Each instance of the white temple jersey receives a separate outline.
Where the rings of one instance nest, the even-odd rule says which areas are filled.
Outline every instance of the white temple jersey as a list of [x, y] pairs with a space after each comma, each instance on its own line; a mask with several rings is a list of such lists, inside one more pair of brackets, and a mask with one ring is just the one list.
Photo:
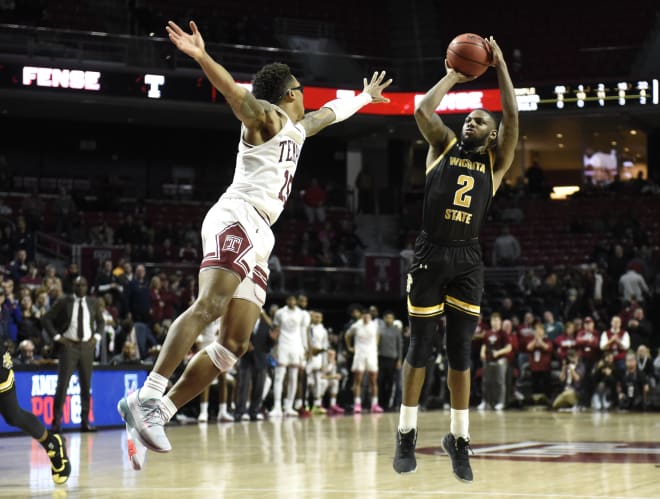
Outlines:
[[306, 336], [303, 329], [304, 319], [304, 311], [298, 307], [291, 309], [287, 306], [277, 309], [274, 319], [274, 324], [280, 327], [280, 335], [278, 341], [278, 347], [295, 348], [304, 348], [306, 345]]
[[245, 125], [241, 125], [241, 136], [239, 142], [234, 175], [232, 183], [221, 197], [242, 199], [251, 204], [261, 215], [266, 217], [270, 225], [274, 224], [282, 212], [292, 188], [292, 184], [301, 150], [306, 137], [306, 132], [302, 124], [294, 124], [279, 107], [275, 106], [276, 111], [286, 117], [286, 123], [276, 135], [266, 142], [256, 146], [248, 144], [243, 138], [246, 131]]
[[358, 352], [370, 352], [377, 351], [378, 347], [378, 330], [376, 322], [372, 320], [365, 324], [363, 323], [362, 319], [358, 319], [350, 328], [354, 334], [354, 345], [356, 353]]

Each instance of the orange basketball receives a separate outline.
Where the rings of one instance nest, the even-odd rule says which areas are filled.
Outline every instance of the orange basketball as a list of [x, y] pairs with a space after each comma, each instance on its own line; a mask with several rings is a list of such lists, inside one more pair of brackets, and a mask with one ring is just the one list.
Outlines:
[[492, 52], [490, 46], [482, 36], [472, 33], [464, 33], [455, 37], [447, 47], [446, 58], [448, 66], [460, 73], [464, 75], [472, 77], [482, 75], [488, 68], [492, 62]]

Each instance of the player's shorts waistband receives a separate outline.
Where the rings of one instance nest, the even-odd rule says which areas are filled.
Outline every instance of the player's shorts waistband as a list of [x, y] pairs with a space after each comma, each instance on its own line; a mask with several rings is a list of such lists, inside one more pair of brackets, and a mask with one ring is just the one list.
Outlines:
[[223, 200], [234, 200], [242, 202], [248, 205], [254, 209], [254, 210], [259, 216], [265, 222], [270, 226], [272, 225], [268, 216], [260, 210], [246, 200], [239, 197], [225, 196], [224, 195], [220, 198]]
[[441, 240], [433, 239], [426, 231], [421, 231], [420, 236], [422, 238], [426, 241], [436, 246], [455, 247], [462, 247], [479, 246], [479, 239], [475, 237], [470, 239], [462, 240]]

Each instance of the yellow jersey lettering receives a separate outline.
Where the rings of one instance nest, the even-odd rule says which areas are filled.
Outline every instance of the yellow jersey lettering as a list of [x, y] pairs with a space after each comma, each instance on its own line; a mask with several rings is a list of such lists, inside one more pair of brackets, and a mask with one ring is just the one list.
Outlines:
[[454, 156], [449, 156], [449, 165], [467, 169], [477, 171], [483, 174], [486, 172], [486, 165], [481, 162], [474, 162], [466, 158], [462, 158]]
[[461, 210], [451, 209], [446, 209], [444, 217], [447, 220], [459, 222], [467, 224], [471, 223], [472, 214]]

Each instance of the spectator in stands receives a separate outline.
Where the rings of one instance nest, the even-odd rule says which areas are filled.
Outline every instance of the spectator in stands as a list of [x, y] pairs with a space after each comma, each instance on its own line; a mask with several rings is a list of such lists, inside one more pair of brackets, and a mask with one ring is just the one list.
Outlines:
[[520, 346], [518, 342], [518, 337], [514, 329], [513, 321], [507, 318], [505, 318], [500, 314], [503, 319], [502, 324], [502, 329], [507, 336], [507, 340], [511, 346], [511, 350], [506, 356], [507, 363], [506, 374], [506, 388], [505, 405], [507, 405], [515, 399], [520, 401], [523, 397], [516, 388], [517, 376], [516, 372], [518, 364], [518, 357], [520, 350]]
[[[97, 347], [106, 348], [106, 353], [111, 354], [115, 352], [115, 339], [117, 336], [118, 323], [116, 318], [109, 309], [108, 304], [105, 297], [98, 297], [98, 306], [104, 321], [104, 329], [102, 341], [100, 343]], [[110, 300], [112, 300], [111, 295], [106, 294], [105, 296], [110, 296]]]
[[109, 292], [113, 297], [113, 301], [116, 303], [120, 303], [122, 294], [124, 290], [119, 277], [113, 271], [113, 261], [109, 258], [104, 260], [102, 266], [99, 270], [96, 277], [93, 289], [93, 291], [99, 295], [103, 295]]
[[117, 244], [125, 244], [127, 243], [132, 245], [139, 244], [143, 241], [142, 227], [138, 224], [132, 214], [127, 214], [124, 219], [119, 225], [115, 233], [115, 239]]
[[150, 286], [150, 316], [151, 320], [150, 324], [161, 322], [166, 318], [167, 318], [164, 313], [166, 305], [164, 298], [161, 295], [162, 282], [160, 277], [157, 274], [151, 277], [149, 288]]
[[23, 366], [34, 365], [38, 365], [42, 363], [43, 359], [37, 352], [34, 343], [29, 339], [24, 339], [19, 343], [16, 356], [14, 357], [13, 361], [15, 365]]
[[62, 279], [62, 289], [65, 294], [73, 294], [74, 284], [80, 275], [80, 274], [77, 262], [70, 262], [66, 270]]
[[521, 254], [521, 247], [517, 238], [511, 233], [508, 225], [503, 225], [501, 234], [497, 236], [493, 244], [492, 259], [492, 266], [512, 266], [517, 265]]
[[26, 249], [17, 249], [15, 253], [15, 257], [9, 264], [9, 270], [11, 277], [14, 282], [15, 286], [19, 286], [22, 278], [28, 274], [28, 257]]
[[542, 285], [541, 280], [538, 276], [533, 268], [529, 268], [523, 273], [521, 275], [518, 281], [518, 286], [521, 292], [527, 297], [531, 296]]
[[555, 338], [554, 341], [556, 355], [559, 361], [564, 361], [569, 350], [577, 350], [577, 333], [575, 325], [572, 321], [567, 321], [565, 327], [564, 333]]
[[104, 218], [99, 219], [99, 223], [91, 227], [90, 232], [90, 236], [91, 244], [104, 246], [107, 245], [114, 245], [114, 230], [107, 222]]
[[20, 286], [24, 286], [33, 291], [40, 287], [42, 282], [42, 278], [39, 274], [39, 268], [35, 262], [30, 262], [28, 265], [28, 270], [27, 274], [20, 278]]
[[502, 330], [502, 320], [499, 313], [493, 312], [490, 317], [490, 329], [485, 333], [480, 355], [481, 360], [484, 367], [482, 375], [482, 401], [478, 407], [479, 410], [484, 410], [488, 407], [492, 407], [498, 411], [504, 409], [506, 400], [506, 375], [508, 364], [507, 356], [512, 350], [508, 335]]
[[172, 240], [168, 237], [167, 237], [162, 240], [162, 244], [157, 248], [156, 255], [157, 261], [164, 262], [172, 262], [177, 261], [178, 257], [172, 244]]
[[3, 227], [3, 221], [0, 216], [0, 263], [3, 267], [4, 272], [4, 265], [9, 262], [13, 255], [13, 246], [11, 234], [12, 230], [12, 226], [10, 224], [8, 220]]
[[24, 216], [21, 215], [17, 217], [15, 229], [12, 236], [13, 240], [12, 244], [14, 249], [24, 249], [27, 253], [27, 260], [34, 260], [36, 255], [35, 237], [32, 229], [28, 227]]
[[629, 333], [621, 328], [621, 318], [615, 315], [611, 319], [610, 328], [602, 332], [600, 338], [600, 348], [602, 352], [612, 351], [614, 355], [614, 362], [616, 370], [622, 373], [625, 369], [625, 361], [626, 353], [630, 348], [630, 338]]
[[648, 404], [648, 397], [650, 390], [650, 386], [645, 374], [639, 370], [635, 353], [631, 351], [626, 353], [625, 358], [625, 369], [620, 381], [617, 386], [619, 405], [619, 410], [632, 410], [636, 411], [645, 410]]
[[585, 371], [583, 363], [575, 350], [570, 350], [567, 354], [566, 358], [562, 361], [562, 366], [560, 374], [560, 381], [563, 386], [563, 390], [556, 397], [552, 404], [552, 408], [556, 410], [561, 409], [570, 408], [577, 409], [578, 403], [580, 399], [580, 394], [581, 386]]
[[614, 356], [612, 351], [609, 351], [604, 354], [602, 359], [597, 362], [592, 371], [593, 386], [595, 387], [593, 396], [591, 399], [591, 407], [595, 410], [607, 410], [615, 402], [617, 391], [617, 385], [618, 377], [614, 365]]
[[140, 364], [140, 357], [138, 353], [138, 349], [136, 344], [128, 340], [124, 342], [122, 347], [121, 352], [111, 358], [109, 362], [110, 366], [116, 366], [129, 364]]
[[19, 325], [18, 339], [20, 341], [24, 339], [30, 339], [36, 346], [38, 351], [40, 351], [43, 344], [42, 328], [40, 319], [34, 315], [33, 304], [31, 294], [27, 294], [20, 299], [19, 303], [21, 318]]
[[619, 296], [622, 301], [627, 302], [634, 298], [640, 303], [644, 303], [648, 297], [650, 290], [644, 278], [634, 264], [629, 264], [626, 272], [622, 274], [618, 281], [619, 292]]
[[146, 275], [146, 270], [144, 264], [138, 264], [135, 269], [135, 273], [134, 278], [128, 283], [128, 299], [129, 309], [135, 322], [141, 322], [147, 324], [151, 323], [151, 293], [148, 281]]
[[178, 255], [179, 261], [186, 263], [196, 263], [199, 261], [199, 257], [197, 249], [193, 245], [193, 241], [187, 240], [184, 243], [183, 247], [180, 248]]
[[556, 338], [562, 335], [564, 331], [564, 326], [562, 322], [555, 319], [554, 313], [550, 310], [546, 310], [543, 314], [544, 326], [547, 338], [554, 342]]
[[629, 333], [631, 342], [631, 348], [634, 349], [643, 344], [648, 345], [652, 345], [654, 340], [653, 335], [653, 326], [649, 320], [645, 318], [645, 310], [641, 307], [637, 307], [633, 312], [632, 317], [627, 322], [627, 329]]
[[13, 294], [13, 281], [9, 280], [5, 280], [2, 284], [2, 288], [0, 288], [0, 322], [4, 338], [10, 339], [14, 344], [18, 344], [19, 329], [22, 318], [20, 306]]
[[645, 345], [641, 344], [636, 351], [637, 364], [639, 371], [643, 372], [647, 378], [651, 389], [654, 389], [656, 385], [655, 372], [654, 374], [653, 360], [649, 348]]
[[302, 198], [304, 205], [304, 209], [307, 220], [310, 223], [323, 223], [326, 218], [325, 206], [327, 201], [327, 195], [325, 189], [321, 186], [316, 178], [312, 178], [309, 185], [304, 190]]
[[543, 323], [535, 320], [533, 328], [533, 338], [526, 345], [525, 349], [529, 356], [529, 369], [531, 374], [532, 390], [532, 398], [535, 403], [540, 403], [549, 404], [551, 395], [551, 379], [553, 343], [546, 338]]
[[41, 319], [45, 313], [49, 310], [50, 306], [48, 291], [43, 287], [41, 287], [35, 291], [36, 297], [35, 302], [33, 306], [33, 310], [35, 317]]

